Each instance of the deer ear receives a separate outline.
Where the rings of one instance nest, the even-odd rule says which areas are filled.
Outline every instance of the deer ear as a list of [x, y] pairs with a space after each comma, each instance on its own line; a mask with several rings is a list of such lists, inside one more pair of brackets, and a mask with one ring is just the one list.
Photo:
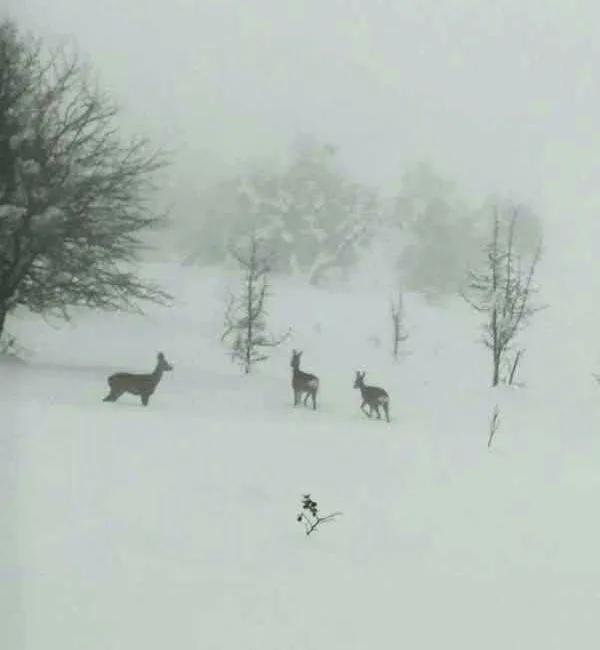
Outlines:
[[157, 357], [158, 358], [160, 359], [165, 357], [164, 356], [163, 352], [158, 352]]

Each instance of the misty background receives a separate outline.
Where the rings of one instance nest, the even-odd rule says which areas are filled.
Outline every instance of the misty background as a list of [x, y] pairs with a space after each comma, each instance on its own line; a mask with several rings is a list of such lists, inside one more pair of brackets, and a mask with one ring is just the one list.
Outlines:
[[46, 38], [72, 37], [98, 74], [102, 85], [123, 106], [123, 121], [174, 152], [164, 195], [175, 224], [188, 224], [202, 219], [197, 192], [255, 160], [283, 156], [297, 136], [307, 134], [337, 146], [341, 160], [355, 177], [393, 197], [407, 164], [425, 159], [475, 204], [496, 193], [529, 204], [544, 221], [545, 261], [541, 269], [544, 285], [558, 316], [580, 319], [594, 329], [597, 322], [593, 303], [600, 287], [596, 258], [598, 223], [597, 157], [600, 92], [596, 79], [600, 52], [596, 5], [590, 0], [570, 3], [509, 0], [495, 6], [483, 1], [445, 0], [352, 2], [304, 0], [243, 2], [239, 0], [163, 2], [67, 0], [25, 0], [11, 9], [21, 24]]

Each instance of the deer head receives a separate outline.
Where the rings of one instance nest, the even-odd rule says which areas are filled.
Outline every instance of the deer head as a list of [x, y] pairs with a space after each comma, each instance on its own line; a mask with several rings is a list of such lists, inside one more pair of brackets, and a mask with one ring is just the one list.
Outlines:
[[300, 360], [302, 353], [302, 351], [298, 351], [294, 349], [293, 351], [292, 349], [292, 356], [290, 364], [290, 367], [297, 369], [299, 368], [300, 364]]
[[364, 380], [366, 373], [367, 372], [363, 372], [357, 371], [356, 372], [353, 388], [358, 390], [362, 386], [364, 386]]
[[173, 371], [173, 366], [168, 363], [162, 351], [157, 354], [157, 368], [161, 371]]

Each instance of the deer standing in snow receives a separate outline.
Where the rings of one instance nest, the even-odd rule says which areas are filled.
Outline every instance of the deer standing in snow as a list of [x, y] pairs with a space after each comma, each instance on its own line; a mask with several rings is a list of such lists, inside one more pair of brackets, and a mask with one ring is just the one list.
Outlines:
[[319, 386], [319, 379], [314, 375], [300, 370], [300, 359], [303, 351], [293, 350], [290, 365], [293, 369], [292, 378], [292, 386], [294, 394], [294, 406], [297, 406], [301, 399], [303, 394], [305, 394], [303, 402], [306, 407], [309, 396], [312, 400], [313, 410], [316, 410], [316, 397]]
[[[362, 398], [361, 410], [370, 418], [375, 410], [377, 415], [377, 419], [381, 419], [379, 407], [383, 407], [387, 422], [390, 422], [389, 413], [389, 395], [383, 388], [365, 385], [364, 380], [366, 373], [357, 371], [354, 383], [354, 389], [360, 389]], [[368, 412], [364, 409], [367, 405], [370, 407]]]
[[124, 393], [129, 393], [140, 397], [143, 405], [147, 406], [150, 398], [155, 391], [165, 371], [172, 371], [173, 367], [167, 361], [163, 353], [159, 352], [157, 356], [157, 363], [153, 373], [137, 374], [125, 372], [116, 373], [108, 377], [108, 383], [110, 390], [109, 394], [102, 400], [105, 402], [114, 402]]

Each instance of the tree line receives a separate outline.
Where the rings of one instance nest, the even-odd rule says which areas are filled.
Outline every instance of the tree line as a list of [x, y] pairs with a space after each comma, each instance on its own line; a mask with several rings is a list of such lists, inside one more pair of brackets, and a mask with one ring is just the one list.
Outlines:
[[[390, 273], [399, 281], [390, 306], [395, 358], [406, 335], [402, 323], [402, 291], [418, 291], [433, 300], [459, 294], [486, 317], [484, 341], [494, 360], [493, 384], [513, 380], [523, 351], [512, 347], [516, 335], [535, 311], [530, 301], [535, 289], [531, 280], [541, 253], [542, 223], [532, 209], [506, 199], [490, 199], [482, 205], [471, 205], [451, 183], [426, 164], [414, 164], [403, 173], [398, 191], [391, 197], [359, 181], [344, 168], [337, 147], [307, 135], [295, 140], [283, 162], [253, 165], [198, 192], [192, 229], [186, 227], [186, 262], [205, 264], [236, 262], [244, 271], [242, 295], [229, 297], [224, 338], [231, 342], [233, 356], [241, 361], [246, 372], [266, 355], [262, 351], [287, 339], [287, 334], [267, 335], [264, 311], [269, 292], [268, 273], [276, 272], [300, 275], [313, 285], [347, 274], [383, 241], [389, 254]], [[23, 33], [13, 21], [0, 22], [0, 337], [4, 333], [7, 317], [20, 307], [39, 314], [56, 314], [67, 319], [79, 308], [139, 311], [144, 301], [168, 305], [172, 297], [164, 289], [140, 277], [138, 262], [145, 251], [145, 234], [167, 227], [167, 218], [158, 208], [162, 173], [170, 163], [164, 153], [143, 137], [125, 137], [120, 129], [118, 105], [99, 87], [89, 67], [67, 47], [48, 48], [41, 39]], [[239, 249], [243, 241], [251, 241], [249, 250]]]
[[397, 191], [390, 196], [359, 181], [345, 169], [338, 148], [310, 136], [301, 136], [293, 143], [282, 161], [254, 164], [199, 191], [194, 214], [184, 224], [186, 263], [217, 264], [236, 262], [231, 252], [251, 236], [258, 237], [274, 256], [273, 271], [304, 277], [310, 284], [319, 285], [331, 278], [347, 278], [361, 261], [370, 255], [382, 256], [381, 242], [385, 242], [388, 272], [400, 278], [405, 289], [418, 292], [433, 300], [459, 294], [470, 269], [485, 263], [485, 249], [496, 213], [500, 213], [501, 226], [506, 229], [515, 209], [519, 214], [512, 228], [513, 245], [520, 255], [533, 255], [542, 237], [541, 219], [530, 207], [505, 198], [491, 198], [479, 205], [463, 196], [456, 184], [442, 177], [428, 162], [409, 164], [401, 177]]

